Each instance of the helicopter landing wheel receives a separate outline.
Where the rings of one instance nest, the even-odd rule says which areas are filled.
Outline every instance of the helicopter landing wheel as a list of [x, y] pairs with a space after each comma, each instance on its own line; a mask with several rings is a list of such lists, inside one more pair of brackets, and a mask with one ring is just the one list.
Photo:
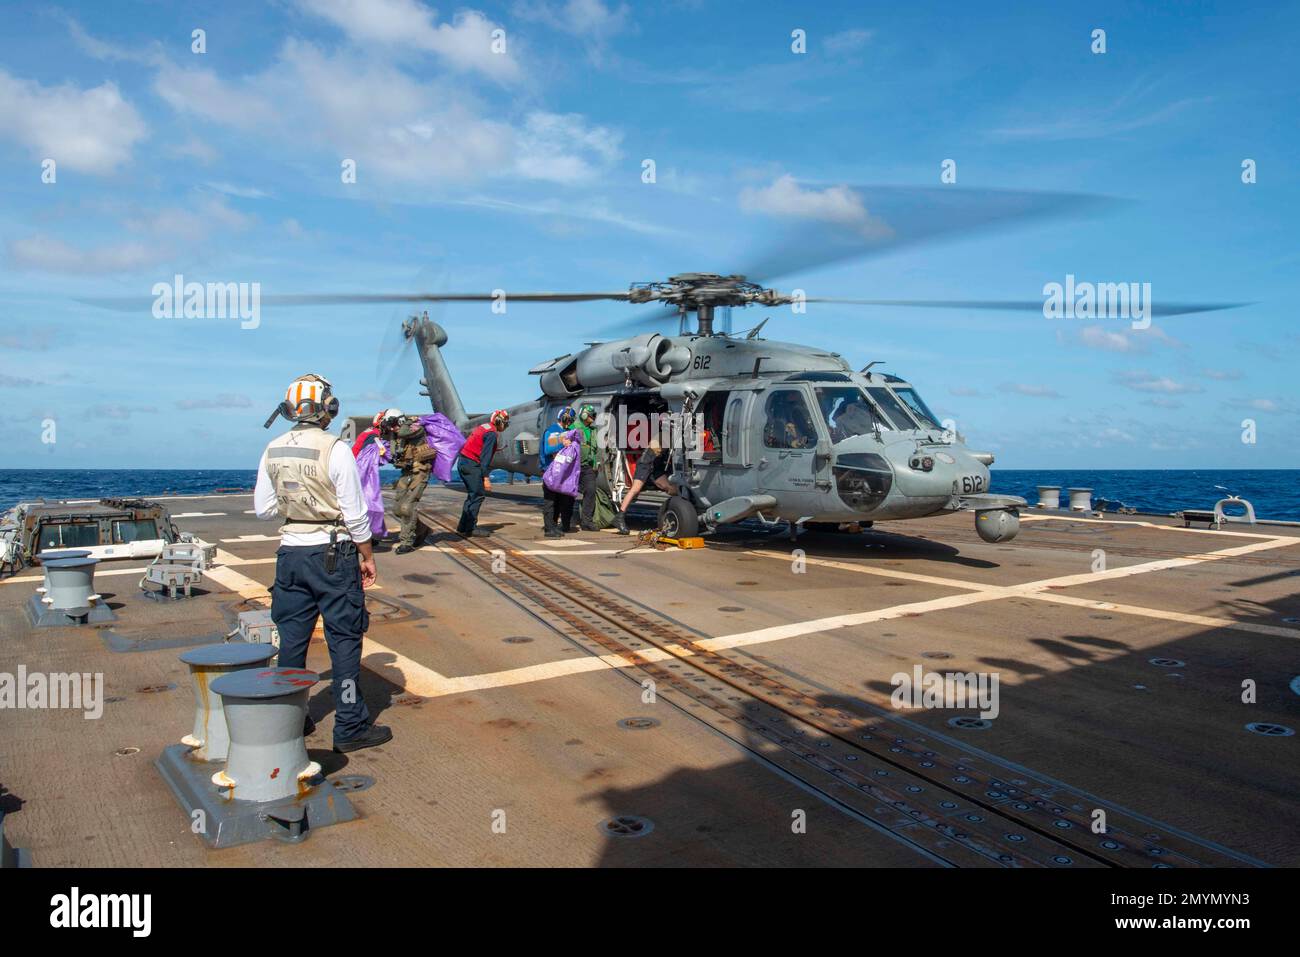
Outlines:
[[698, 514], [692, 504], [680, 496], [673, 496], [659, 508], [658, 525], [662, 536], [675, 539], [696, 537], [699, 532], [699, 521]]

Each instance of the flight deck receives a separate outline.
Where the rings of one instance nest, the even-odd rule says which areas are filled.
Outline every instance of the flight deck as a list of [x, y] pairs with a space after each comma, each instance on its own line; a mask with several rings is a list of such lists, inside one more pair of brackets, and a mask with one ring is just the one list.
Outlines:
[[[177, 525], [217, 547], [216, 561], [186, 600], [150, 601], [140, 591], [141, 561], [100, 562], [94, 584], [116, 619], [73, 627], [33, 627], [23, 607], [43, 578], [39, 566], [0, 580], [0, 672], [102, 673], [106, 703], [97, 721], [74, 710], [0, 710], [0, 799], [6, 840], [40, 866], [525, 866], [1244, 867], [1300, 865], [1299, 744], [1300, 528], [1276, 523], [1195, 529], [1169, 517], [1025, 509], [1014, 543], [982, 542], [964, 514], [883, 524], [856, 534], [739, 525], [719, 530], [702, 549], [680, 549], [606, 531], [542, 538], [539, 483], [496, 486], [479, 518], [491, 537], [463, 539], [453, 533], [464, 495], [459, 486], [430, 486], [420, 506], [427, 544], [405, 556], [379, 547], [360, 688], [373, 715], [395, 733], [390, 744], [343, 756], [330, 750], [332, 699], [327, 680], [312, 691], [307, 753], [358, 814], [295, 845], [266, 839], [214, 851], [199, 839], [154, 762], [189, 730], [195, 701], [181, 652], [228, 636], [242, 612], [267, 608], [278, 538], [274, 525], [256, 520], [248, 493], [162, 499]], [[996, 716], [982, 718], [980, 707], [897, 706], [897, 676], [927, 673], [997, 676]], [[307, 666], [328, 678], [329, 658], [318, 633]]]

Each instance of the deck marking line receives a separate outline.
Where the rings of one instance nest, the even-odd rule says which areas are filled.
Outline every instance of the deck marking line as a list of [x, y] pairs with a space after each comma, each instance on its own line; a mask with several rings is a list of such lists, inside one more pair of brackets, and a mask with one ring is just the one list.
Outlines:
[[[1079, 584], [1192, 565], [1262, 550], [1295, 544], [1297, 540], [1276, 538], [1205, 554], [1157, 561], [1115, 569], [1007, 586], [1000, 586], [943, 579], [903, 572], [847, 566], [856, 570], [885, 577], [924, 580], [963, 589], [963, 593], [867, 611], [774, 626], [741, 633], [699, 639], [694, 643], [706, 651], [716, 651], [802, 636], [932, 611], [943, 610], [1011, 597], [1041, 598], [1048, 601], [1061, 596], [1046, 592], [1050, 586]], [[573, 669], [574, 662], [561, 661], [553, 673], [545, 665], [446, 680], [454, 683], [471, 682], [474, 690], [517, 684], [530, 680], [540, 680], [599, 669], [594, 667]], [[787, 561], [789, 556], [755, 551], [750, 554]], [[681, 647], [681, 657], [690, 657], [690, 651]], [[827, 560], [811, 559], [806, 562], [820, 564]], [[452, 551], [447, 547], [439, 546], [440, 550]]]
[[[1137, 520], [1068, 518], [1063, 516], [1031, 515], [1021, 513], [1021, 521], [1062, 521], [1067, 522], [1084, 521], [1098, 524], [1125, 525], [1155, 529], [1161, 531], [1168, 531], [1206, 535], [1263, 538], [1278, 537], [1266, 532], [1245, 532], [1221, 529], [1197, 528], [1164, 525], [1148, 521]], [[1291, 540], [1300, 546], [1300, 537]]]
[[[364, 639], [362, 665], [383, 679], [402, 688], [409, 693], [421, 696], [434, 696], [445, 692], [441, 690], [448, 679], [435, 671], [367, 637]], [[224, 564], [208, 570], [207, 575], [247, 600], [269, 604], [269, 593], [267, 587]], [[232, 557], [218, 549], [218, 559], [223, 555]]]

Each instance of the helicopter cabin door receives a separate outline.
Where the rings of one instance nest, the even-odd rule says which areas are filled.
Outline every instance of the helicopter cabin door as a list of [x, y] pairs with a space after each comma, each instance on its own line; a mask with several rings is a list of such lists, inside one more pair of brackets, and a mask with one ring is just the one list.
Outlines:
[[776, 494], [781, 501], [787, 501], [804, 515], [816, 514], [826, 493], [831, 487], [830, 442], [812, 412], [812, 401], [805, 387], [791, 385], [772, 388], [758, 396], [754, 406], [761, 429], [760, 445], [756, 450], [758, 461], [756, 488]]

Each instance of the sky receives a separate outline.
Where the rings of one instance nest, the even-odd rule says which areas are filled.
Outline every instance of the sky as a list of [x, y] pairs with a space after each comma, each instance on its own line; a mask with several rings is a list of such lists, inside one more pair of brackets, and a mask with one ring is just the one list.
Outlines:
[[[686, 271], [733, 273], [762, 249], [796, 259], [809, 230], [856, 230], [863, 239], [907, 235], [916, 220], [946, 216], [945, 199], [1005, 190], [1104, 196], [1103, 208], [881, 249], [867, 257], [780, 275], [776, 288], [844, 298], [1042, 300], [1049, 282], [1150, 283], [1152, 301], [1250, 303], [1230, 310], [1157, 318], [1147, 330], [1119, 318], [1050, 318], [1039, 312], [808, 306], [736, 313], [737, 329], [771, 316], [763, 335], [832, 349], [858, 368], [872, 361], [913, 383], [929, 404], [1005, 468], [1300, 468], [1300, 330], [1289, 314], [1297, 297], [1300, 131], [1300, 5], [1279, 3], [825, 3], [532, 0], [437, 7], [414, 0], [282, 0], [216, 3], [122, 1], [110, 3], [4, 3], [0, 48], [0, 468], [253, 468], [268, 436], [261, 426], [293, 378], [312, 370], [332, 379], [345, 414], [425, 410], [415, 355], [395, 350], [393, 329], [409, 311], [397, 306], [261, 307], [257, 322], [152, 315], [154, 284], [187, 281], [256, 284], [261, 294], [507, 290], [506, 314], [472, 303], [430, 309], [450, 334], [444, 354], [468, 409], [481, 412], [536, 397], [532, 366], [602, 338], [637, 315], [629, 304], [510, 305], [509, 291], [612, 290]], [[106, 309], [85, 300], [139, 296], [140, 308]]]

